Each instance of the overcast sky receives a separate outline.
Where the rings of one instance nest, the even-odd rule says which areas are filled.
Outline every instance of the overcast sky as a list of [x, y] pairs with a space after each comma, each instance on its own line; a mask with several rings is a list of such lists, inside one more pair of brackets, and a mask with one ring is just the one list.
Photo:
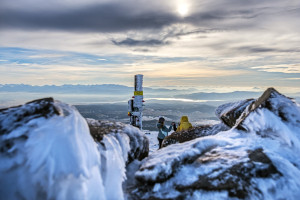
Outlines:
[[0, 0], [0, 84], [21, 83], [35, 85], [53, 84], [57, 85], [68, 84], [114, 84], [133, 85], [133, 74], [144, 73], [145, 86], [157, 86], [161, 87], [174, 86], [205, 88], [265, 88], [271, 86], [284, 90], [299, 92], [300, 84], [300, 4], [299, 0], [176, 0], [47, 0]]

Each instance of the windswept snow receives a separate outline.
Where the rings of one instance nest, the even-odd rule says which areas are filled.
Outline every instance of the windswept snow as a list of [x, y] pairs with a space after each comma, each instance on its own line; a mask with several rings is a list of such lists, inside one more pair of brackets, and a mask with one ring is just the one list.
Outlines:
[[210, 138], [209, 137], [204, 140], [194, 140], [190, 142], [183, 143], [181, 146], [176, 144], [162, 150], [159, 150], [150, 155], [144, 162], [140, 168], [140, 169], [136, 174], [136, 178], [145, 181], [159, 181], [164, 180], [174, 173], [174, 166], [178, 166], [182, 161], [194, 160], [195, 158], [204, 153], [209, 149], [211, 149], [217, 145], [223, 145], [223, 146], [227, 145], [227, 141], [219, 141], [218, 139]]

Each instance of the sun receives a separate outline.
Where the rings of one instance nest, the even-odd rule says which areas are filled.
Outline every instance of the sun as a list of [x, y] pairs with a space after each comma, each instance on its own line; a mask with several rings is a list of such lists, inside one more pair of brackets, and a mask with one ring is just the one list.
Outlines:
[[188, 9], [188, 5], [186, 4], [180, 3], [182, 4], [179, 4], [177, 8], [177, 12], [183, 17], [187, 15], [189, 10]]

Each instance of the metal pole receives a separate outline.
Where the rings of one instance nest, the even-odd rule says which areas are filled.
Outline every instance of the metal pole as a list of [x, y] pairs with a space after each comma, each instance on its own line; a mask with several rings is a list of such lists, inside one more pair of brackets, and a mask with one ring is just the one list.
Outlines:
[[130, 117], [130, 124], [139, 128], [142, 130], [142, 120], [143, 102], [143, 85], [142, 87], [143, 81], [143, 75], [141, 74], [137, 74], [134, 78], [134, 95], [131, 100], [128, 101], [128, 114]]

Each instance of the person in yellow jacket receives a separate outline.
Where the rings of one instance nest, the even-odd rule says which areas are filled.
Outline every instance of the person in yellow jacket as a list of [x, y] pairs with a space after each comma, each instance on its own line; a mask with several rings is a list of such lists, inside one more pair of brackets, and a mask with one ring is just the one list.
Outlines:
[[190, 122], [188, 121], [188, 117], [186, 116], [182, 116], [181, 118], [179, 128], [178, 126], [177, 131], [189, 130], [187, 129], [192, 128], [192, 126]]

